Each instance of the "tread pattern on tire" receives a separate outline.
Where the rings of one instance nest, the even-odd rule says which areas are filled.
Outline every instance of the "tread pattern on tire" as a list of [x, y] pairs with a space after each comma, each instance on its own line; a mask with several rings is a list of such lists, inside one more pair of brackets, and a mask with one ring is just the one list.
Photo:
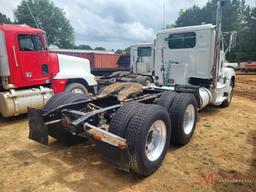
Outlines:
[[43, 109], [44, 111], [49, 112], [55, 108], [68, 103], [72, 102], [73, 99], [77, 99], [77, 101], [89, 99], [91, 97], [81, 94], [77, 94], [66, 92], [62, 92], [64, 93], [57, 94], [51, 97], [46, 104]]
[[153, 106], [148, 107], [146, 108], [138, 110], [139, 111], [135, 113], [133, 118], [127, 129], [127, 133], [126, 138], [127, 139], [130, 153], [129, 160], [129, 166], [131, 170], [137, 173], [139, 172], [138, 164], [137, 163], [135, 147], [134, 147], [136, 144], [136, 139], [138, 128], [142, 126], [142, 124], [145, 120], [147, 116], [147, 112], [153, 109]]
[[[55, 108], [61, 106], [61, 105], [84, 100], [89, 99], [89, 97], [85, 95], [81, 94], [77, 94], [64, 92], [63, 93], [55, 95], [49, 99], [49, 100], [46, 104], [43, 109], [45, 112], [49, 112]], [[85, 139], [81, 138], [77, 137], [79, 136], [74, 136], [69, 133], [65, 132], [64, 128], [59, 124], [55, 124], [51, 125], [48, 125], [48, 134], [52, 137], [58, 140], [59, 140], [65, 144], [69, 145], [80, 142]]]
[[143, 124], [147, 119], [150, 115], [152, 113], [156, 110], [158, 110], [160, 106], [156, 105], [145, 105], [145, 107], [143, 108], [138, 109], [134, 114], [127, 128], [126, 137], [128, 143], [129, 153], [129, 166], [132, 171], [142, 175], [149, 175], [147, 171], [143, 170], [140, 170], [139, 167], [137, 158], [136, 153], [136, 149], [135, 144], [136, 146], [137, 139], [141, 137], [138, 133]]
[[181, 137], [180, 132], [182, 128], [183, 130], [183, 123], [182, 125], [183, 119], [183, 111], [186, 110], [186, 100], [188, 100], [192, 98], [194, 98], [194, 99], [191, 104], [193, 104], [195, 107], [195, 124], [193, 129], [191, 133], [191, 138], [195, 129], [197, 117], [197, 105], [196, 100], [193, 94], [185, 93], [180, 93], [176, 98], [173, 103], [171, 108], [170, 113], [169, 111], [171, 117], [172, 133], [171, 140], [176, 144], [180, 145], [184, 145], [189, 141], [185, 141], [184, 138]]
[[109, 130], [110, 132], [123, 138], [124, 138], [127, 126], [134, 113], [140, 108], [144, 106], [144, 104], [136, 102], [130, 102], [132, 103], [128, 103], [119, 108], [112, 118], [110, 123]]
[[171, 91], [167, 91], [163, 93], [159, 99], [157, 103], [158, 105], [162, 106], [168, 110], [166, 111], [169, 111], [175, 99], [178, 94], [178, 93]]

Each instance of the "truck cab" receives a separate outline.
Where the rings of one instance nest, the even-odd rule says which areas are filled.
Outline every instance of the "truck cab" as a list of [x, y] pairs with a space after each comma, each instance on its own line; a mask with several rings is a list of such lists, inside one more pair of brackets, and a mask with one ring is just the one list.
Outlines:
[[0, 43], [1, 61], [1, 65], [0, 73], [1, 77], [8, 77], [13, 86], [17, 88], [26, 87], [45, 84], [50, 82], [50, 69], [49, 71], [50, 57], [49, 52], [46, 43], [46, 33], [39, 29], [35, 29], [25, 25], [0, 25], [0, 37], [1, 41]]
[[188, 85], [193, 78], [204, 79], [211, 79], [211, 72], [213, 65], [214, 60], [215, 34], [215, 25], [204, 25], [185, 27], [170, 29], [162, 31], [157, 34], [156, 43], [156, 63], [161, 63], [163, 67], [158, 67], [155, 69], [160, 81], [163, 82], [166, 78], [170, 83], [175, 84], [173, 83], [179, 84]]
[[[217, 35], [216, 26], [211, 24], [204, 25], [192, 26], [186, 27], [174, 28], [161, 31], [157, 34], [155, 49], [155, 75], [157, 76], [159, 84], [166, 86], [184, 85], [189, 87], [189, 85], [203, 87], [210, 91], [212, 104], [217, 105], [221, 105], [226, 100], [228, 95], [230, 95], [230, 85], [234, 86], [235, 77], [235, 73], [233, 69], [224, 66], [226, 52], [223, 43], [219, 44], [219, 50], [217, 44]], [[216, 79], [216, 85], [213, 84]]]
[[131, 71], [136, 74], [151, 75], [154, 70], [154, 45], [151, 43], [139, 43], [131, 46], [131, 60], [130, 58], [131, 64]]
[[69, 56], [59, 55], [55, 53], [50, 53], [46, 41], [46, 34], [43, 30], [33, 28], [27, 25], [0, 25], [0, 114], [6, 117], [22, 114], [27, 112], [27, 107], [42, 108], [49, 98], [54, 94], [66, 91], [86, 94], [91, 93], [95, 93], [97, 86], [96, 77], [90, 73], [90, 63], [88, 59], [77, 58]]

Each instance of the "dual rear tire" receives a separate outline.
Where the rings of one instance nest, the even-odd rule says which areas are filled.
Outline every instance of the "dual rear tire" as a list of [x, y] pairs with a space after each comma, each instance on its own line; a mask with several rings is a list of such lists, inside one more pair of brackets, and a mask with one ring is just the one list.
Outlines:
[[158, 99], [158, 104], [164, 107], [165, 107], [169, 114], [169, 117], [171, 120], [172, 131], [171, 142], [172, 143], [179, 145], [184, 145], [188, 143], [192, 137], [196, 126], [197, 114], [197, 103], [194, 95], [192, 94], [186, 93], [182, 93], [178, 94], [174, 92], [170, 91], [163, 93], [159, 100]]
[[[163, 107], [156, 105], [148, 105], [136, 103], [129, 103], [120, 108], [112, 119], [110, 125], [109, 131], [114, 134], [124, 138], [127, 140], [128, 147], [129, 153], [129, 166], [130, 170], [140, 175], [145, 176], [151, 175], [153, 173], [158, 169], [162, 162], [166, 154], [169, 147], [171, 132], [170, 121], [169, 116], [167, 112]], [[118, 120], [122, 119], [122, 121]]]
[[[191, 94], [179, 94], [171, 92], [164, 92], [158, 101], [158, 105], [148, 105], [135, 102], [129, 103], [124, 105], [116, 112], [111, 120], [109, 130], [112, 133], [126, 139], [128, 145], [129, 157], [128, 156], [130, 170], [142, 176], [148, 176], [154, 173], [160, 166], [165, 156], [170, 145], [170, 140], [173, 140], [176, 144], [184, 145], [189, 142], [193, 134], [196, 125], [197, 109], [195, 97]], [[89, 99], [89, 96], [69, 93], [64, 93], [53, 96], [44, 107], [44, 111], [49, 112], [62, 105], [82, 101]], [[69, 145], [83, 141], [85, 139], [73, 135], [65, 130], [65, 127], [58, 123], [59, 124], [48, 125], [49, 135], [66, 144]]]
[[147, 105], [134, 102], [126, 104], [123, 106], [116, 112], [111, 121], [109, 131], [114, 134], [126, 139], [128, 145], [129, 155], [129, 167], [131, 171], [143, 176], [148, 176], [155, 172], [160, 166], [165, 156], [170, 145], [171, 140], [180, 145], [184, 145], [188, 143], [193, 135], [196, 124], [197, 112], [197, 104], [194, 95], [190, 94], [179, 94], [172, 92], [164, 92], [158, 101], [158, 105]]

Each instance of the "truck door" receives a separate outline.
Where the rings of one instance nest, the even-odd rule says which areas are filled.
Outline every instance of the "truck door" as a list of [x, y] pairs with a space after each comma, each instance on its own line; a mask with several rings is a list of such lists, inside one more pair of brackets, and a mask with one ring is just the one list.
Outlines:
[[138, 47], [137, 55], [136, 68], [136, 72], [139, 74], [151, 74], [153, 70], [153, 60], [152, 47]]
[[49, 81], [49, 73], [48, 69], [49, 61], [49, 55], [48, 51], [43, 43], [41, 34], [26, 34], [22, 33], [24, 34], [17, 34], [19, 47], [18, 54], [19, 59], [19, 63], [21, 67], [21, 71], [23, 79], [27, 81], [38, 81], [46, 83]]

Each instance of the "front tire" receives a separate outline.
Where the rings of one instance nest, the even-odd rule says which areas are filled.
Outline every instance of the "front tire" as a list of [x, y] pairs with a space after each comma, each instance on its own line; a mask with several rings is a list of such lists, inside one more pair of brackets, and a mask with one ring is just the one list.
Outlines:
[[86, 87], [80, 83], [71, 83], [67, 85], [65, 89], [65, 92], [68, 92], [77, 94], [81, 94], [88, 95], [88, 91]]
[[140, 76], [136, 77], [135, 81], [140, 84], [144, 86], [146, 86], [152, 83], [153, 82], [151, 77], [147, 76]]
[[230, 105], [232, 101], [233, 96], [234, 84], [232, 80], [229, 87], [228, 98], [224, 101], [223, 102], [221, 105], [221, 107], [225, 108], [230, 106]]

